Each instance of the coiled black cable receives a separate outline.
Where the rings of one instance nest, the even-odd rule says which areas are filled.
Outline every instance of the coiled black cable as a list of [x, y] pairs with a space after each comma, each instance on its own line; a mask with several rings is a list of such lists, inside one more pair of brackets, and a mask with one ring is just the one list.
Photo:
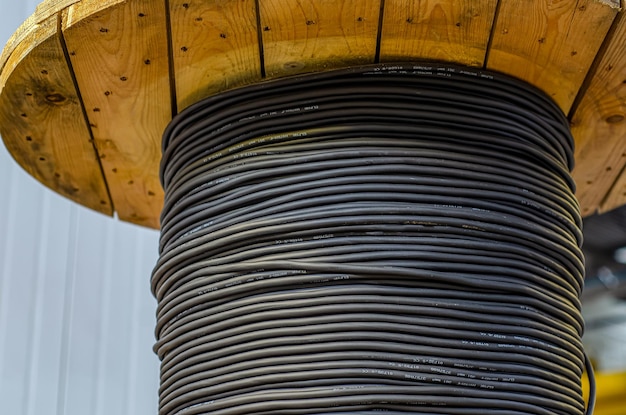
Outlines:
[[191, 106], [174, 119], [164, 134], [161, 178], [166, 192], [159, 258], [151, 284], [158, 303], [155, 350], [161, 359], [160, 414], [372, 414], [384, 411], [388, 414], [584, 414], [580, 377], [588, 365], [580, 339], [583, 329], [579, 298], [583, 285], [581, 220], [570, 173], [573, 163], [573, 142], [563, 113], [543, 93], [514, 79], [478, 70], [435, 64], [400, 64], [362, 67], [277, 80], [222, 93]]

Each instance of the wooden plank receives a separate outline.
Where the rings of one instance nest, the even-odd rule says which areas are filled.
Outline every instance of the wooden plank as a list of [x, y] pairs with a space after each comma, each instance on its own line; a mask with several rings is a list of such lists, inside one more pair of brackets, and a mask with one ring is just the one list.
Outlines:
[[[588, 186], [584, 186], [581, 190], [581, 194], [580, 198], [583, 199], [587, 213], [591, 213], [596, 210], [599, 213], [604, 213], [626, 204], [626, 174], [624, 174], [624, 161], [626, 158], [626, 146], [619, 145], [614, 156], [604, 162], [608, 165], [604, 168], [604, 172], [610, 173], [613, 170], [606, 171], [610, 164], [618, 166], [615, 170], [617, 171], [617, 178], [612, 182], [608, 179], [612, 175], [603, 173], [602, 168], [598, 173], [599, 188], [607, 192], [603, 195], [601, 191], [597, 190], [595, 192], [599, 197], [604, 196], [604, 198], [600, 198], [600, 205], [596, 207], [589, 207], [593, 201], [588, 202], [585, 193], [589, 193]], [[626, 141], [626, 131], [622, 131], [616, 141]], [[611, 183], [608, 187], [604, 187], [602, 178], [607, 183]]]
[[58, 32], [58, 19], [55, 14], [33, 26], [13, 49], [0, 76], [0, 132], [7, 148], [17, 162], [30, 174], [43, 184], [70, 199], [100, 212], [111, 215], [113, 210], [101, 170], [82, 109], [64, 53]]
[[492, 42], [486, 68], [506, 73], [526, 81], [540, 88], [552, 97], [567, 114], [605, 37], [619, 8], [619, 2], [591, 0], [511, 0], [502, 1], [494, 30]]
[[0, 71], [8, 59], [17, 46], [24, 42], [27, 37], [32, 33], [37, 32], [39, 24], [48, 20], [50, 17], [55, 16], [61, 11], [70, 5], [81, 0], [46, 0], [38, 5], [34, 13], [28, 17], [12, 35], [6, 43], [0, 56]]
[[[258, 14], [255, 0], [169, 0], [170, 10], [165, 10], [166, 0], [45, 0], [9, 41], [0, 58], [0, 131], [17, 161], [38, 180], [79, 203], [110, 214], [114, 205], [121, 219], [156, 228], [163, 198], [158, 178], [161, 133], [171, 117], [170, 71], [169, 60], [171, 54], [176, 82], [177, 104], [180, 109], [217, 92], [261, 80], [263, 69], [272, 77], [374, 62], [381, 0], [260, 0]], [[617, 12], [618, 0], [513, 0], [500, 3], [486, 66], [526, 80], [551, 94], [564, 111], [568, 111]], [[618, 17], [616, 28], [583, 97], [571, 119], [577, 144], [575, 177], [584, 214], [611, 209], [626, 202], [624, 184], [626, 167], [626, 107], [625, 18]], [[379, 57], [385, 61], [426, 58], [479, 66], [483, 60], [497, 0], [462, 1], [444, 0], [385, 0]], [[73, 68], [68, 67], [58, 29], [57, 13], [63, 12], [63, 28]], [[76, 74], [80, 94], [73, 85], [72, 68]], [[86, 104], [88, 120], [84, 119], [80, 98]], [[167, 34], [171, 34], [173, 49], [169, 51]], [[114, 201], [108, 200], [107, 183]], [[262, 37], [262, 54], [259, 45], [259, 32]]]
[[271, 77], [285, 76], [297, 73], [318, 71], [359, 64], [373, 63], [375, 59], [380, 7], [379, 0], [259, 0], [266, 76]]
[[83, 0], [45, 0], [38, 4], [33, 15], [38, 22], [63, 10], [67, 8], [73, 4], [77, 3]]
[[[106, 178], [119, 219], [142, 225], [157, 228], [163, 201], [163, 194], [158, 177], [161, 154], [160, 147], [162, 133], [171, 118], [171, 104], [169, 74], [169, 57], [166, 32], [166, 12], [164, 3], [147, 0], [139, 0], [130, 2], [91, 2], [77, 3], [64, 12], [63, 23], [63, 33]], [[116, 6], [107, 8], [105, 3]]]
[[626, 203], [626, 192], [624, 172], [626, 163], [626, 15], [623, 11], [618, 18], [610, 42], [597, 66], [586, 91], [572, 118], [572, 132], [576, 141], [576, 167], [573, 174], [578, 186], [577, 195], [581, 203], [583, 214], [607, 211]]
[[497, 0], [430, 0], [417, 2], [410, 0], [385, 0], [380, 51], [380, 60], [384, 62], [407, 60], [414, 58], [438, 60], [476, 66], [483, 66], [496, 8]]
[[178, 108], [180, 110], [206, 97], [218, 92], [258, 81], [261, 77], [256, 6], [254, 0], [218, 0], [204, 1], [170, 0], [172, 47]]

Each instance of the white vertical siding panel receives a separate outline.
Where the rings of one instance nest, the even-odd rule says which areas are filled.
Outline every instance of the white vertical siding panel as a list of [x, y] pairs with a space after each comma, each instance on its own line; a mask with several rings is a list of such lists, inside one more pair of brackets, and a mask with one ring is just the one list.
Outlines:
[[[10, 207], [9, 198], [10, 200], [11, 185], [14, 176], [13, 172], [14, 170], [11, 164], [12, 161], [6, 152], [0, 151], [0, 188], [2, 192], [0, 195], [0, 297], [2, 296], [3, 278], [4, 274], [2, 271], [6, 265], [7, 245], [8, 241], [7, 234], [9, 230], [9, 224], [8, 215]], [[0, 302], [0, 309], [2, 306]]]
[[76, 222], [76, 209], [72, 209], [67, 202], [46, 192], [49, 203], [41, 206], [46, 213], [48, 226], [41, 229], [47, 233], [40, 238], [46, 243], [43, 257], [38, 265], [39, 276], [37, 306], [33, 328], [35, 338], [31, 345], [31, 358], [33, 359], [30, 370], [30, 380], [26, 415], [36, 415], [46, 413], [54, 413], [51, 408], [57, 408], [58, 402], [57, 394], [61, 351], [63, 342], [62, 333], [66, 289], [68, 270], [67, 258], [69, 253], [70, 235], [72, 224]]
[[[152, 351], [155, 303], [149, 291], [149, 276], [157, 255], [157, 233], [119, 222], [79, 207], [45, 189], [20, 168], [0, 144], [0, 398], [3, 413], [64, 415], [157, 414], [158, 361]], [[0, 0], [0, 47], [25, 18], [33, 12], [39, 1]]]
[[[138, 237], [138, 242], [136, 246], [136, 253], [134, 271], [134, 302], [138, 305], [133, 314], [134, 338], [134, 346], [131, 353], [131, 358], [135, 363], [131, 378], [131, 387], [135, 391], [135, 396], [144, 397], [143, 400], [135, 399], [128, 400], [132, 405], [127, 413], [131, 414], [147, 412], [153, 414], [158, 414], [158, 401], [159, 369], [158, 364], [154, 365], [155, 357], [144, 350], [151, 350], [154, 343], [154, 329], [156, 322], [154, 317], [155, 313], [156, 303], [152, 296], [145, 295], [146, 290], [149, 285], [150, 275], [157, 258], [157, 239], [146, 233], [140, 233]], [[151, 318], [144, 318], [150, 314]]]
[[130, 305], [123, 309], [112, 307], [111, 320], [111, 327], [109, 328], [107, 342], [109, 346], [107, 350], [107, 361], [115, 361], [116, 365], [110, 365], [105, 375], [108, 380], [107, 400], [104, 407], [105, 411], [102, 415], [109, 413], [128, 413], [124, 411], [126, 402], [134, 397], [130, 393], [127, 378], [131, 365], [130, 353], [132, 332], [131, 315], [134, 298], [133, 289], [138, 276], [134, 275], [132, 267], [135, 251], [134, 249], [138, 235], [134, 234], [117, 245], [117, 254], [121, 260], [113, 263], [112, 273], [116, 275], [128, 275], [132, 277], [121, 279], [115, 279], [112, 288], [114, 303], [122, 303]]
[[26, 344], [28, 349], [27, 354], [31, 358], [27, 360], [26, 370], [24, 372], [26, 376], [25, 391], [25, 398], [24, 403], [25, 407], [24, 414], [29, 414], [33, 412], [35, 399], [33, 399], [37, 392], [37, 373], [41, 362], [40, 360], [41, 356], [38, 349], [42, 342], [43, 330], [42, 324], [44, 303], [44, 291], [46, 282], [48, 258], [47, 257], [47, 239], [49, 238], [50, 224], [50, 194], [44, 191], [40, 214], [41, 219], [38, 249], [35, 260], [36, 272], [32, 289], [33, 291], [33, 307], [31, 319], [26, 324], [29, 328], [30, 339]]
[[[70, 223], [68, 230], [68, 252], [65, 259], [66, 263], [65, 281], [63, 287], [63, 307], [60, 319], [56, 327], [59, 332], [61, 341], [58, 358], [58, 370], [55, 384], [49, 384], [50, 388], [56, 387], [57, 396], [56, 415], [66, 414], [68, 380], [70, 376], [69, 367], [70, 351], [72, 346], [70, 342], [71, 328], [71, 316], [73, 311], [76, 274], [73, 271], [75, 267], [77, 246], [78, 220], [74, 219]], [[74, 211], [75, 207], [70, 209]]]
[[5, 328], [0, 347], [0, 353], [7, 357], [0, 367], [4, 383], [0, 389], [0, 394], [7, 395], [14, 404], [13, 413], [23, 413], [25, 409], [27, 374], [25, 370], [29, 363], [28, 346], [32, 339], [32, 331], [29, 325], [32, 321], [34, 307], [36, 278], [37, 274], [36, 259], [41, 248], [39, 241], [41, 222], [41, 210], [34, 208], [29, 215], [18, 214], [25, 208], [40, 207], [43, 195], [28, 183], [16, 183], [19, 179], [14, 177], [11, 184], [8, 219], [9, 220], [7, 236], [11, 238], [6, 245], [5, 261], [2, 268], [5, 275], [3, 283], [2, 307], [0, 309], [0, 324]]
[[[2, 194], [0, 198], [0, 375], [1, 377], [3, 372], [5, 351], [8, 334], [6, 330], [2, 330], [7, 325], [8, 311], [9, 276], [11, 269], [10, 256], [11, 244], [8, 242], [14, 239], [13, 233], [15, 228], [10, 225], [15, 214], [16, 210], [14, 201], [17, 187], [16, 178], [13, 170], [8, 163], [7, 155], [0, 152], [0, 164], [7, 167], [2, 172], [2, 177], [0, 183]], [[1, 390], [2, 383], [0, 383], [0, 399], [3, 397]], [[0, 377], [1, 382], [3, 378]]]
[[[113, 300], [113, 287], [116, 279], [113, 273], [114, 263], [124, 262], [122, 258], [116, 256], [116, 261], [105, 261], [103, 269], [103, 281], [102, 294], [101, 319], [98, 336], [98, 344], [96, 376], [97, 385], [96, 390], [94, 415], [107, 415], [111, 413], [122, 413], [118, 411], [111, 411], [108, 405], [110, 401], [119, 399], [115, 390], [115, 384], [120, 384], [119, 379], [115, 379], [115, 372], [121, 368], [115, 363], [120, 360], [125, 360], [126, 354], [124, 349], [115, 349], [114, 346], [120, 339], [115, 336], [116, 323], [125, 316], [115, 315], [115, 304]], [[113, 258], [115, 247], [115, 237], [117, 236], [115, 227], [108, 227], [105, 240], [103, 253], [105, 258]]]
[[66, 413], [94, 412], [95, 394], [97, 384], [96, 379], [99, 325], [101, 324], [100, 306], [102, 298], [102, 286], [104, 261], [109, 259], [103, 257], [103, 238], [105, 238], [106, 226], [102, 220], [88, 220], [82, 209], [79, 216], [79, 223], [76, 240], [85, 243], [77, 243], [73, 268], [70, 272], [74, 274], [74, 287], [71, 305], [67, 316], [69, 323], [67, 359], [67, 375], [63, 380], [65, 384], [65, 409]]
[[[98, 402], [96, 415], [144, 413], [157, 413], [158, 366], [151, 350], [154, 339], [154, 315], [156, 304], [150, 295], [146, 295], [149, 289], [149, 274], [156, 257], [156, 239], [153, 233], [137, 231], [133, 225], [114, 226], [111, 240], [115, 241], [111, 249], [116, 260], [107, 263], [106, 272], [112, 275], [125, 275], [125, 278], [108, 278], [109, 284], [103, 290], [104, 294], [102, 308], [102, 312], [108, 316], [101, 328], [102, 348], [99, 354], [99, 367], [98, 371], [99, 387], [97, 398]], [[118, 304], [128, 304], [122, 309]]]

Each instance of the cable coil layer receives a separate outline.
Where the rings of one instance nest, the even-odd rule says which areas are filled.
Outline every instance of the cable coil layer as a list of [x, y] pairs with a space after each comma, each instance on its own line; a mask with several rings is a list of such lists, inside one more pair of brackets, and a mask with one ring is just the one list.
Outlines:
[[166, 194], [161, 223], [160, 257], [152, 275], [152, 290], [158, 301], [155, 351], [161, 360], [160, 415], [325, 414], [533, 414], [542, 415], [591, 413], [582, 399], [581, 380], [586, 361], [581, 341], [583, 329], [579, 298], [583, 284], [581, 219], [570, 173], [573, 163], [573, 142], [565, 116], [544, 93], [516, 80], [480, 70], [431, 63], [369, 66], [280, 79], [225, 92], [191, 106], [176, 117], [164, 133], [161, 178]]

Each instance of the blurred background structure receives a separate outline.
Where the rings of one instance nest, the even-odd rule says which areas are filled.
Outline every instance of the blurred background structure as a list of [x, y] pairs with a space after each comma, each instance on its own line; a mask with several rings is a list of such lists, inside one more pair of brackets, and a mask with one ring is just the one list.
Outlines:
[[[42, 186], [13, 161], [4, 146], [0, 144], [0, 398], [2, 413], [20, 415], [42, 414], [51, 415], [157, 414], [158, 360], [152, 351], [156, 302], [149, 291], [149, 276], [157, 257], [158, 232], [117, 221], [74, 204]], [[0, 46], [4, 45], [13, 32], [35, 9], [39, 0], [0, 0]]]
[[[594, 361], [597, 370], [603, 372], [626, 372], [626, 207], [622, 207], [604, 214], [587, 217], [584, 221], [585, 237], [584, 250], [586, 261], [586, 284], [583, 296], [583, 311], [586, 322], [586, 330], [584, 338], [586, 349]], [[626, 397], [622, 413], [626, 414]], [[626, 391], [626, 385], [622, 386]]]

